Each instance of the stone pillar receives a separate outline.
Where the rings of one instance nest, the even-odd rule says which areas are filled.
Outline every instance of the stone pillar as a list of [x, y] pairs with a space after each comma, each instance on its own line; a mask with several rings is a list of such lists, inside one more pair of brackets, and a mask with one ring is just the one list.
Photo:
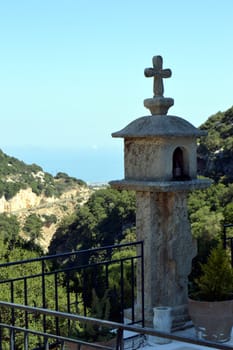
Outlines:
[[[147, 325], [151, 325], [153, 316], [152, 308], [156, 306], [171, 306], [176, 325], [184, 321], [187, 314], [185, 310], [187, 302], [187, 278], [191, 270], [191, 262], [196, 253], [196, 249], [195, 244], [192, 238], [190, 226], [188, 218], [186, 200], [187, 202], [187, 192], [149, 192], [136, 192], [137, 207], [136, 212], [136, 227], [138, 240], [144, 240], [144, 272], [145, 294], [145, 318]], [[140, 304], [141, 296], [141, 278], [140, 271], [138, 271], [137, 288], [137, 304]]]
[[[188, 276], [191, 271], [191, 262], [196, 253], [195, 243], [193, 243], [187, 211], [187, 196], [190, 191], [207, 188], [211, 181], [197, 178], [196, 149], [196, 138], [207, 135], [206, 131], [197, 129], [187, 121], [179, 117], [166, 114], [174, 102], [173, 98], [164, 97], [163, 79], [171, 76], [171, 69], [163, 69], [163, 61], [161, 56], [155, 56], [152, 61], [153, 67], [145, 69], [145, 77], [154, 77], [153, 97], [144, 100], [144, 106], [150, 110], [151, 115], [138, 118], [119, 131], [112, 134], [113, 137], [124, 138], [124, 147], [125, 179], [118, 181], [112, 181], [111, 186], [120, 190], [124, 189], [136, 191], [137, 204], [136, 217], [137, 240], [144, 240], [144, 253], [145, 317], [146, 325], [152, 325], [152, 308], [160, 306], [171, 306], [174, 319], [173, 326], [184, 322], [187, 315], [187, 298]], [[141, 311], [141, 274], [138, 270], [137, 291], [137, 309]]]

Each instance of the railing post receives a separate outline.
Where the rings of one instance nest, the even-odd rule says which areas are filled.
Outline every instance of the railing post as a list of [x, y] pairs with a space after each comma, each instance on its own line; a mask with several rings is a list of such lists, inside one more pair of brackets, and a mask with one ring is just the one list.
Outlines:
[[135, 277], [134, 268], [134, 260], [133, 258], [130, 260], [131, 264], [131, 297], [132, 313], [132, 323], [136, 322], [135, 321], [135, 295], [134, 291], [135, 285], [134, 281]]
[[[55, 292], [55, 309], [57, 312], [59, 308], [58, 299], [58, 277], [56, 272], [55, 271], [54, 277], [54, 281], [55, 289], [54, 294]], [[56, 334], [60, 334], [59, 324], [59, 320], [57, 317], [55, 321], [56, 325]]]
[[116, 346], [116, 350], [123, 350], [124, 348], [123, 334], [123, 330], [122, 328], [118, 328], [117, 333]]
[[[46, 261], [42, 260], [42, 289], [42, 302], [43, 308], [46, 308], [46, 300], [45, 283], [45, 262]], [[46, 332], [46, 316], [44, 313], [43, 318], [43, 330], [45, 334]], [[47, 349], [46, 347], [44, 348]], [[44, 345], [46, 346], [46, 344]]]
[[49, 341], [47, 337], [45, 339], [45, 350], [49, 350]]
[[121, 316], [120, 318], [122, 323], [124, 323], [124, 270], [123, 261], [120, 261], [120, 288], [121, 292], [120, 301], [120, 316]]
[[[0, 350], [2, 350], [2, 343], [3, 339], [2, 335], [3, 331], [2, 327], [0, 327]], [[0, 322], [2, 322], [2, 307], [0, 310]]]
[[226, 249], [226, 226], [224, 223], [223, 228], [223, 249]]
[[144, 245], [142, 241], [141, 243], [141, 285], [142, 283], [141, 287], [142, 289], [141, 300], [142, 308], [141, 306], [142, 312], [142, 326], [143, 328], [145, 324], [145, 320], [144, 303]]
[[24, 337], [24, 349], [27, 350], [28, 350], [28, 334], [29, 333], [25, 332]]
[[[67, 300], [67, 312], [70, 313], [70, 275], [68, 271], [66, 281], [66, 290], [67, 296], [66, 294]], [[67, 324], [68, 328], [68, 332], [70, 335], [71, 324], [69, 319]]]
[[223, 227], [223, 248], [226, 249], [227, 247], [227, 240], [231, 241], [230, 242], [231, 259], [231, 265], [233, 268], [233, 237], [231, 237], [227, 238], [227, 228], [232, 227], [233, 227], [233, 224], [224, 224]]
[[[13, 345], [10, 346], [13, 346], [13, 347], [9, 349], [14, 350], [14, 341], [15, 334], [14, 331], [11, 331], [10, 334], [10, 344], [13, 344]], [[11, 292], [11, 302], [14, 303], [14, 284], [11, 280], [10, 284]], [[11, 311], [11, 322], [14, 327], [15, 324], [15, 311], [13, 308]]]
[[14, 330], [12, 327], [10, 330], [10, 350], [15, 350], [15, 347], [14, 344], [15, 346], [14, 341]]
[[233, 268], [233, 237], [231, 237], [230, 240], [231, 254], [231, 265]]

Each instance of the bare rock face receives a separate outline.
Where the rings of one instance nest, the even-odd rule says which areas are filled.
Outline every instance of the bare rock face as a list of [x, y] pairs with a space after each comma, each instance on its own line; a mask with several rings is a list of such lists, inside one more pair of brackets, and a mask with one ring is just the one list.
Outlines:
[[0, 214], [4, 213], [16, 215], [22, 227], [28, 215], [33, 213], [42, 218], [45, 216], [55, 215], [57, 219], [57, 223], [52, 223], [48, 225], [44, 225], [42, 229], [42, 236], [38, 242], [45, 251], [46, 251], [50, 243], [51, 239], [63, 217], [74, 212], [78, 204], [82, 205], [86, 202], [92, 192], [88, 187], [77, 186], [64, 192], [60, 197], [47, 197], [44, 195], [38, 195], [33, 192], [31, 188], [21, 189], [14, 197], [7, 201], [3, 195], [0, 199]]
[[22, 189], [12, 198], [8, 201], [6, 200], [4, 196], [0, 199], [0, 213], [6, 212], [12, 214], [19, 211], [23, 210], [27, 210], [33, 207], [37, 207], [40, 203], [42, 199], [41, 196], [37, 196], [34, 192], [33, 194], [31, 187], [27, 189]]

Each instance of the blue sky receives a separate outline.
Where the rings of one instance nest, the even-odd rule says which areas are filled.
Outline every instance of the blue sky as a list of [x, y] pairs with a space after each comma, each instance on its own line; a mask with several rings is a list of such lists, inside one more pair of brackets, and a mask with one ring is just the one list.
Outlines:
[[144, 68], [151, 66], [152, 55], [163, 55], [164, 67], [172, 69], [172, 77], [165, 80], [165, 96], [174, 98], [175, 103], [168, 113], [187, 119], [197, 127], [218, 110], [224, 111], [233, 105], [232, 87], [233, 83], [233, 0], [111, 0], [0, 0], [0, 46], [1, 50], [0, 81], [1, 148], [7, 153], [30, 163], [37, 163], [50, 172], [63, 171], [87, 181], [106, 181], [123, 177], [123, 140], [111, 138], [111, 133], [119, 130], [138, 117], [150, 114], [143, 106], [143, 100], [152, 96], [152, 80], [144, 77]]

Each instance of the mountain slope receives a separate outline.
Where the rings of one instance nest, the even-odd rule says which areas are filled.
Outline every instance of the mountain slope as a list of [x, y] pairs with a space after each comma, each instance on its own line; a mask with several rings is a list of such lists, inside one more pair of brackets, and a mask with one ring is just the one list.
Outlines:
[[35, 215], [41, 224], [41, 233], [38, 237], [37, 242], [42, 248], [46, 250], [54, 233], [62, 219], [66, 216], [73, 213], [76, 209], [78, 204], [84, 203], [89, 198], [91, 191], [84, 181], [69, 176], [65, 173], [60, 172], [54, 177], [48, 173], [43, 171], [41, 167], [35, 164], [29, 165], [13, 157], [7, 155], [0, 149], [0, 214], [15, 215], [20, 225], [21, 236], [27, 239], [31, 239], [29, 229], [26, 235], [24, 229], [25, 223], [29, 217]]
[[50, 174], [46, 172], [39, 166], [35, 164], [29, 165], [13, 157], [7, 155], [0, 149], [0, 198], [4, 195], [6, 199], [10, 199], [21, 189], [31, 188], [33, 192], [38, 195], [43, 194], [48, 197], [53, 196], [60, 196], [64, 188], [76, 183], [80, 185], [85, 185], [84, 181], [73, 178], [64, 173], [58, 173], [55, 178]]
[[233, 183], [233, 107], [232, 107], [224, 112], [219, 112], [214, 115], [210, 116], [205, 123], [200, 126], [200, 129], [208, 131], [208, 137], [201, 137], [197, 152], [198, 154], [198, 170], [199, 174], [212, 178], [216, 181], [219, 181], [225, 183]]

